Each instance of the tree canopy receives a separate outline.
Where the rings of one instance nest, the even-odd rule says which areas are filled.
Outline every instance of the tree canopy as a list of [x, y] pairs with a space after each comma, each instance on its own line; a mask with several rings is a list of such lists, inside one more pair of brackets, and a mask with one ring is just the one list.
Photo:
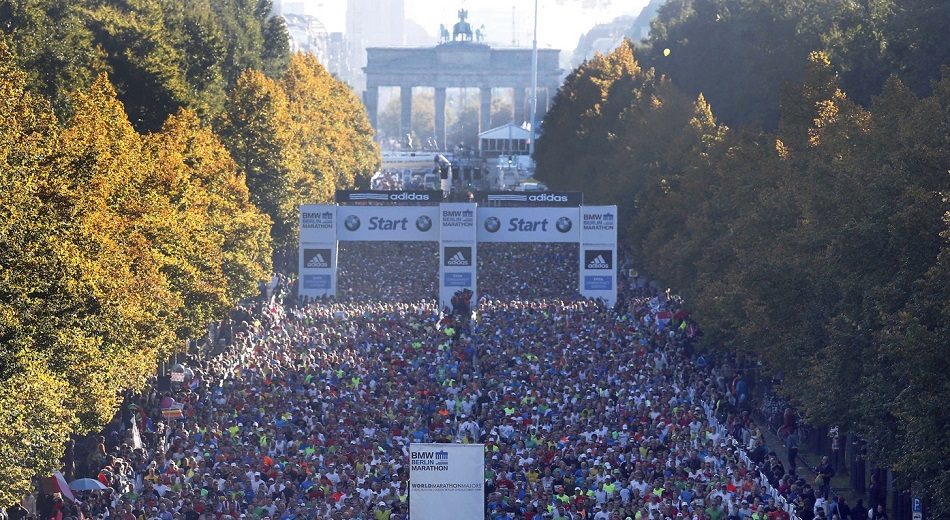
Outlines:
[[286, 28], [268, 0], [86, 0], [79, 2], [30, 0], [0, 3], [0, 201], [0, 417], [0, 507], [20, 499], [34, 475], [46, 476], [57, 467], [67, 436], [96, 431], [113, 417], [123, 392], [141, 389], [160, 361], [221, 317], [239, 300], [257, 293], [258, 282], [271, 272], [275, 246], [290, 248], [296, 241], [297, 204], [332, 201], [334, 190], [367, 181], [380, 163], [366, 114], [354, 94], [310, 56], [289, 54]]
[[259, 71], [249, 70], [239, 78], [236, 86], [229, 94], [228, 108], [218, 124], [219, 131], [231, 154], [246, 177], [252, 201], [273, 219], [272, 235], [276, 246], [286, 248], [295, 243], [297, 234], [297, 210], [301, 203], [331, 203], [336, 189], [354, 188], [358, 183], [368, 184], [368, 180], [380, 165], [379, 150], [372, 138], [372, 131], [364, 107], [343, 83], [333, 78], [315, 58], [298, 53], [294, 55], [286, 72], [280, 79], [272, 80]]
[[141, 388], [161, 357], [169, 354], [185, 338], [196, 337], [207, 322], [221, 318], [237, 299], [255, 294], [256, 282], [270, 270], [269, 219], [250, 203], [247, 187], [220, 142], [187, 111], [170, 118], [162, 132], [144, 137], [134, 130], [112, 86], [104, 76], [72, 96], [73, 116], [60, 124], [49, 103], [26, 92], [26, 75], [14, 66], [16, 59], [0, 44], [0, 156], [0, 301], [0, 410], [0, 501], [5, 505], [21, 498], [34, 474], [46, 475], [56, 467], [67, 435], [98, 430], [113, 417], [123, 391]]
[[950, 7], [938, 0], [868, 0], [857, 2], [845, 0], [671, 0], [660, 7], [649, 37], [636, 53], [646, 68], [655, 68], [658, 75], [669, 76], [676, 86], [693, 97], [703, 92], [723, 122], [734, 127], [761, 127], [773, 131], [779, 120], [779, 91], [785, 83], [798, 83], [804, 75], [804, 65], [810, 52], [821, 51], [830, 57], [843, 89], [860, 105], [868, 106], [873, 95], [880, 91], [889, 75], [896, 74], [912, 92], [924, 97], [930, 93], [931, 82], [940, 78], [940, 66], [947, 63], [950, 52], [940, 36], [950, 24]]
[[28, 73], [27, 90], [50, 100], [61, 118], [70, 113], [70, 91], [90, 87], [99, 73], [108, 73], [135, 129], [141, 132], [159, 130], [167, 117], [183, 107], [196, 112], [205, 119], [215, 116], [223, 109], [226, 91], [235, 85], [238, 77], [247, 69], [262, 70], [272, 78], [281, 75], [289, 62], [288, 32], [282, 18], [273, 16], [271, 0], [27, 0], [0, 2], [0, 29], [6, 36], [22, 69]]
[[[582, 189], [592, 203], [619, 204], [621, 215], [621, 241], [627, 245], [637, 266], [653, 278], [683, 291], [693, 303], [689, 310], [705, 330], [701, 348], [757, 355], [768, 372], [784, 374], [782, 390], [813, 424], [838, 425], [867, 441], [872, 462], [897, 469], [900, 482], [919, 496], [933, 497], [931, 512], [940, 517], [950, 513], [950, 467], [936, 461], [950, 460], [950, 444], [936, 407], [950, 400], [950, 388], [940, 377], [946, 369], [946, 301], [950, 301], [945, 270], [950, 247], [950, 207], [946, 199], [950, 153], [950, 124], [950, 70], [921, 98], [894, 74], [866, 106], [851, 99], [828, 55], [813, 51], [803, 61], [801, 79], [776, 90], [780, 110], [774, 131], [748, 126], [734, 130], [716, 121], [716, 103], [701, 94], [691, 98], [676, 87], [676, 79], [641, 67], [629, 42], [606, 56], [597, 56], [569, 74], [544, 122], [545, 133], [537, 143], [538, 177], [558, 189]], [[737, 74], [752, 89], [758, 85], [756, 75]]]

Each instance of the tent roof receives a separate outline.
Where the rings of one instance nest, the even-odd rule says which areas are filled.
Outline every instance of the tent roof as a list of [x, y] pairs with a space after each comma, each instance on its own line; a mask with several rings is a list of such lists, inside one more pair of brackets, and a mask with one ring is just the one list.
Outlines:
[[509, 124], [487, 130], [478, 134], [478, 139], [518, 139], [525, 140], [531, 138], [531, 132], [516, 125], [512, 122], [507, 123]]

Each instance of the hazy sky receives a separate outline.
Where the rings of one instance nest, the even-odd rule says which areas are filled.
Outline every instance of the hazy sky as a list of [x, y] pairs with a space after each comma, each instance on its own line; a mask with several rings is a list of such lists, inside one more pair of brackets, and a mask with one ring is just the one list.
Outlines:
[[[435, 36], [440, 24], [445, 24], [450, 29], [457, 20], [457, 11], [463, 7], [469, 11], [469, 21], [475, 29], [485, 24], [489, 44], [510, 46], [513, 39], [516, 46], [531, 46], [531, 34], [533, 27], [534, 0], [405, 0], [406, 16]], [[621, 15], [637, 16], [649, 0], [538, 0], [538, 46], [574, 50], [579, 37], [598, 23], [608, 22]], [[320, 18], [330, 32], [345, 30], [346, 0], [309, 0], [309, 7], [316, 10]]]

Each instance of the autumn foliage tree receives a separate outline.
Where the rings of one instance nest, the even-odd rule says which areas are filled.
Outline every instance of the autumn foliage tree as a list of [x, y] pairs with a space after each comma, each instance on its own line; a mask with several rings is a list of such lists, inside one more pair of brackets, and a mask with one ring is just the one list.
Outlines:
[[134, 130], [109, 81], [102, 75], [89, 89], [73, 95], [74, 114], [64, 123], [58, 123], [49, 103], [25, 92], [25, 77], [5, 47], [0, 49], [0, 197], [4, 202], [0, 211], [0, 428], [0, 505], [8, 504], [22, 497], [34, 475], [46, 476], [57, 466], [66, 436], [94, 431], [112, 419], [123, 391], [141, 389], [161, 358], [169, 354], [184, 338], [195, 337], [206, 322], [220, 318], [237, 299], [254, 293], [254, 282], [269, 270], [269, 220], [250, 204], [246, 186], [220, 143], [188, 112], [170, 119], [162, 133], [144, 137]]
[[319, 202], [328, 203], [332, 201], [336, 189], [348, 189], [360, 185], [367, 185], [371, 176], [380, 167], [379, 150], [373, 139], [373, 131], [362, 103], [346, 85], [332, 76], [313, 55], [298, 53], [293, 55], [280, 83], [287, 96], [289, 113], [293, 124], [294, 134], [301, 153], [302, 186], [300, 202], [307, 203]]
[[240, 77], [236, 86], [229, 94], [228, 108], [218, 123], [219, 134], [247, 181], [252, 202], [270, 216], [273, 222], [272, 236], [277, 247], [290, 248], [296, 243], [298, 206], [304, 203], [331, 203], [336, 189], [354, 188], [358, 182], [366, 182], [380, 165], [379, 152], [364, 108], [344, 84], [330, 75], [313, 57], [295, 54], [284, 76], [278, 80], [271, 79], [262, 73], [250, 70]]

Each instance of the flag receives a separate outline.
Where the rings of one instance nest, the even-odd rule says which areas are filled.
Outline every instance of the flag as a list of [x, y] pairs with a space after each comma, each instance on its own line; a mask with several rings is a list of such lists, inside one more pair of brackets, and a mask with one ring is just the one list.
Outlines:
[[173, 408], [168, 408], [162, 409], [162, 414], [163, 418], [168, 420], [179, 419], [184, 419], [184, 413], [180, 407], [175, 407]]
[[137, 405], [133, 403], [128, 406], [129, 410], [138, 415], [138, 419], [133, 414], [133, 422], [141, 421], [141, 425], [136, 425], [147, 431], [151, 430], [149, 426], [150, 420], [147, 415], [144, 409]]
[[143, 445], [140, 434], [136, 419], [133, 417], [131, 426], [133, 445], [134, 449], [139, 449], [143, 448]]
[[198, 389], [198, 388], [200, 384], [200, 376], [196, 374], [188, 386], [189, 389], [193, 391]]
[[52, 479], [56, 490], [65, 498], [75, 503], [77, 501], [66, 481], [64, 477], [60, 471], [54, 471]]

